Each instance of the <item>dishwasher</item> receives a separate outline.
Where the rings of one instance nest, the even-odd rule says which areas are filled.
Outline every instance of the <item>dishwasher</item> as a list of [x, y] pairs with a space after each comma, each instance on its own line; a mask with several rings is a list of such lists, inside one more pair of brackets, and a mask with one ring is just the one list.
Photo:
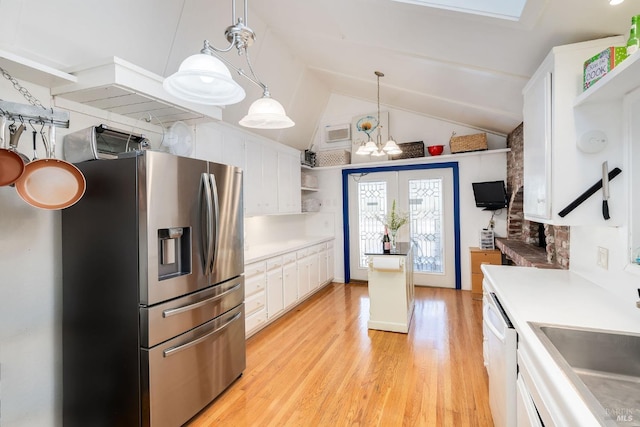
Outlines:
[[495, 427], [510, 427], [516, 425], [516, 391], [517, 369], [517, 333], [489, 282], [485, 279], [483, 283], [483, 356], [489, 379], [489, 403]]

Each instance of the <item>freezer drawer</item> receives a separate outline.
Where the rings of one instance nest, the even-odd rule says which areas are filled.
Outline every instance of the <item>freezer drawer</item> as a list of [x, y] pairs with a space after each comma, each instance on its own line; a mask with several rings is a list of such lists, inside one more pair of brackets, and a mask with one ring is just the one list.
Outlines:
[[141, 347], [149, 348], [192, 329], [216, 317], [241, 304], [244, 299], [244, 277], [240, 276], [233, 279], [216, 285], [195, 293], [151, 307], [140, 308], [141, 342]]
[[183, 424], [210, 402], [241, 375], [246, 366], [244, 313], [244, 304], [201, 326], [152, 349], [141, 349], [142, 387], [142, 426], [149, 427], [179, 426]]

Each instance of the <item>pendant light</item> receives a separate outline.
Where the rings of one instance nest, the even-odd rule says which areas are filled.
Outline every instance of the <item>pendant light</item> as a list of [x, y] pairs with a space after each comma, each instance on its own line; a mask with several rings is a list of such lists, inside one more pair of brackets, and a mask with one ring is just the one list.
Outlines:
[[[255, 40], [255, 33], [246, 25], [248, 8], [246, 0], [244, 2], [244, 19], [240, 17], [236, 18], [235, 0], [231, 0], [232, 6], [232, 20], [233, 24], [226, 29], [225, 36], [230, 44], [223, 50], [210, 45], [209, 41], [205, 39], [203, 48], [199, 54], [190, 56], [182, 62], [177, 72], [164, 79], [163, 86], [166, 91], [177, 98], [190, 102], [208, 105], [230, 105], [242, 101], [246, 95], [244, 89], [231, 78], [230, 68], [263, 90], [263, 96], [252, 104], [247, 115], [238, 123], [242, 126], [263, 129], [278, 129], [291, 127], [295, 124], [287, 115], [282, 105], [271, 97], [267, 86], [258, 78], [253, 69], [248, 50]], [[239, 56], [244, 56], [249, 69], [250, 74], [245, 73], [242, 69], [236, 67], [220, 54], [228, 52], [235, 47]]]
[[370, 136], [367, 142], [364, 146], [360, 146], [356, 153], [360, 155], [369, 155], [379, 157], [389, 154], [389, 155], [400, 154], [402, 151], [397, 144], [391, 137], [383, 146], [382, 141], [382, 137], [380, 133], [381, 124], [380, 123], [380, 77], [384, 77], [383, 73], [379, 71], [374, 71], [374, 73], [377, 77], [377, 119], [378, 123], [377, 130], [376, 142], [373, 141]]

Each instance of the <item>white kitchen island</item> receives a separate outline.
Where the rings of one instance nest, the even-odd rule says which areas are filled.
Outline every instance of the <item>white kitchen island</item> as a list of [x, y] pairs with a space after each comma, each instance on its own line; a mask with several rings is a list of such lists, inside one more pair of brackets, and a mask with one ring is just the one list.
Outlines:
[[370, 303], [370, 316], [367, 328], [385, 331], [408, 333], [414, 309], [414, 290], [412, 252], [410, 243], [398, 243], [396, 251], [390, 254], [378, 253], [365, 253], [369, 258], [368, 281], [368, 288]]

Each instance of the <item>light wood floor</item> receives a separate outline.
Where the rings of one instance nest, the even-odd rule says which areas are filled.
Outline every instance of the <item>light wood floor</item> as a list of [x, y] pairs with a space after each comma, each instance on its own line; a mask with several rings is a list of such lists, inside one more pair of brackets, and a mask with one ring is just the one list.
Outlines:
[[482, 303], [471, 299], [471, 292], [421, 287], [416, 288], [416, 308], [409, 334], [367, 330], [369, 304], [366, 285], [331, 284], [297, 308], [247, 340], [247, 367], [243, 376], [189, 423], [190, 427], [215, 426], [407, 426], [492, 426], [488, 397], [487, 375], [482, 362]]

